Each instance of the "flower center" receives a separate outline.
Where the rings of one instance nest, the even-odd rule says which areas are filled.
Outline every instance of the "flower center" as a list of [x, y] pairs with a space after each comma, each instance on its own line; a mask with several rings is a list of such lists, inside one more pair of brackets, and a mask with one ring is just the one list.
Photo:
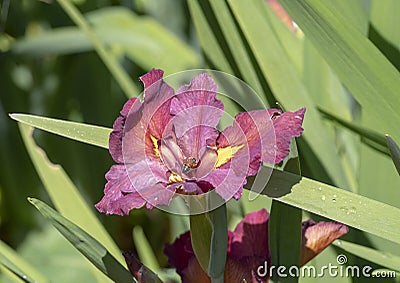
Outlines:
[[208, 175], [212, 171], [229, 162], [231, 159], [244, 145], [234, 146], [228, 146], [223, 148], [219, 148], [207, 146], [201, 149], [198, 153], [199, 157], [189, 156], [190, 157], [185, 157], [182, 150], [172, 136], [160, 139], [160, 140], [151, 135], [150, 136], [154, 153], [169, 170], [168, 182], [171, 183], [185, 182], [187, 180], [198, 180]]
[[182, 167], [182, 172], [185, 174], [189, 173], [191, 169], [193, 169], [197, 167], [199, 163], [199, 159], [198, 161], [197, 158], [193, 157], [187, 157], [189, 158], [185, 158]]

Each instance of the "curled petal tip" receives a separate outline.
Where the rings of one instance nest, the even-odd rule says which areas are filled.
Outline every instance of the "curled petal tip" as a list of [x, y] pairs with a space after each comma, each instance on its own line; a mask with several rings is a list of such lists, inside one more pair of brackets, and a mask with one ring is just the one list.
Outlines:
[[335, 222], [320, 222], [316, 223], [311, 220], [303, 222], [302, 229], [302, 235], [303, 233], [302, 244], [301, 265], [304, 265], [322, 251], [335, 240], [346, 234], [349, 230], [347, 226], [341, 223]]

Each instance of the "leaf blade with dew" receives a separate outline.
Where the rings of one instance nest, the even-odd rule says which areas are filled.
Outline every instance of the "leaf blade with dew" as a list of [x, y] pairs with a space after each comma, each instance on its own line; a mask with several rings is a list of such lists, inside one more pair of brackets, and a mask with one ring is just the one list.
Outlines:
[[[357, 194], [311, 179], [287, 172], [274, 170], [269, 180], [261, 194], [302, 209], [342, 223], [363, 231], [380, 237], [396, 243], [400, 243], [400, 235], [397, 228], [400, 227], [400, 209]], [[252, 180], [250, 177], [245, 188], [251, 188]]]

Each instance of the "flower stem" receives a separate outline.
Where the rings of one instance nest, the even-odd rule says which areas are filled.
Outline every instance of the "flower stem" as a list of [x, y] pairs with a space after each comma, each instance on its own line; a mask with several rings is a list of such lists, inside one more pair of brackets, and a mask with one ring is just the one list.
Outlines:
[[123, 69], [114, 55], [110, 50], [108, 50], [104, 44], [92, 29], [89, 24], [77, 8], [74, 6], [70, 0], [58, 0], [58, 2], [63, 9], [74, 22], [87, 36], [93, 45], [96, 51], [119, 85], [125, 94], [129, 97], [134, 97], [138, 95], [139, 91], [124, 69]]
[[224, 274], [223, 274], [218, 277], [211, 277], [211, 283], [224, 283]]
[[[223, 282], [228, 242], [227, 213], [226, 204], [220, 201], [223, 199], [217, 194], [210, 193], [207, 195], [198, 197], [190, 201], [190, 207], [191, 213], [195, 212], [196, 213], [203, 212], [199, 214], [190, 215], [190, 220], [191, 240], [194, 253], [203, 270], [206, 272], [213, 282]], [[220, 206], [213, 206], [217, 202]]]

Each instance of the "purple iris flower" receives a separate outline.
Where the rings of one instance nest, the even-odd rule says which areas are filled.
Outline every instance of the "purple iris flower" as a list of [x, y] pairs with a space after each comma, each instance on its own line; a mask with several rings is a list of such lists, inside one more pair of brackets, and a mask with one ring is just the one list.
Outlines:
[[220, 132], [216, 128], [223, 113], [224, 105], [217, 97], [217, 86], [209, 75], [203, 74], [194, 77], [188, 85], [184, 85], [175, 92], [162, 78], [164, 71], [154, 69], [140, 78], [144, 85], [144, 98], [142, 103], [137, 97], [127, 101], [115, 122], [109, 141], [109, 150], [116, 164], [112, 166], [106, 175], [107, 182], [102, 200], [95, 206], [102, 213], [125, 215], [132, 209], [144, 206], [150, 208], [161, 205], [168, 205], [175, 193], [188, 194], [202, 194], [214, 189], [225, 201], [231, 198], [239, 199], [247, 177], [254, 175], [260, 170], [263, 162], [274, 164], [281, 162], [289, 153], [290, 139], [300, 136], [303, 130], [301, 126], [305, 112], [305, 108], [292, 112], [283, 112], [277, 109], [259, 110], [239, 113], [235, 118], [232, 125]]
[[[224, 275], [224, 282], [268, 282], [271, 274], [268, 273], [270, 267], [274, 264], [271, 260], [270, 250], [268, 244], [268, 225], [269, 213], [264, 209], [247, 214], [237, 226], [234, 231], [228, 231], [228, 244], [226, 264]], [[335, 240], [348, 232], [347, 226], [337, 222], [320, 222], [316, 223], [312, 219], [302, 223], [302, 247], [300, 257], [300, 266], [304, 265], [321, 252]], [[204, 283], [211, 282], [210, 279], [202, 269], [194, 254], [191, 242], [190, 232], [188, 231], [175, 240], [173, 244], [166, 244], [164, 252], [167, 255], [169, 264], [176, 269], [177, 272], [181, 277], [183, 283]]]

